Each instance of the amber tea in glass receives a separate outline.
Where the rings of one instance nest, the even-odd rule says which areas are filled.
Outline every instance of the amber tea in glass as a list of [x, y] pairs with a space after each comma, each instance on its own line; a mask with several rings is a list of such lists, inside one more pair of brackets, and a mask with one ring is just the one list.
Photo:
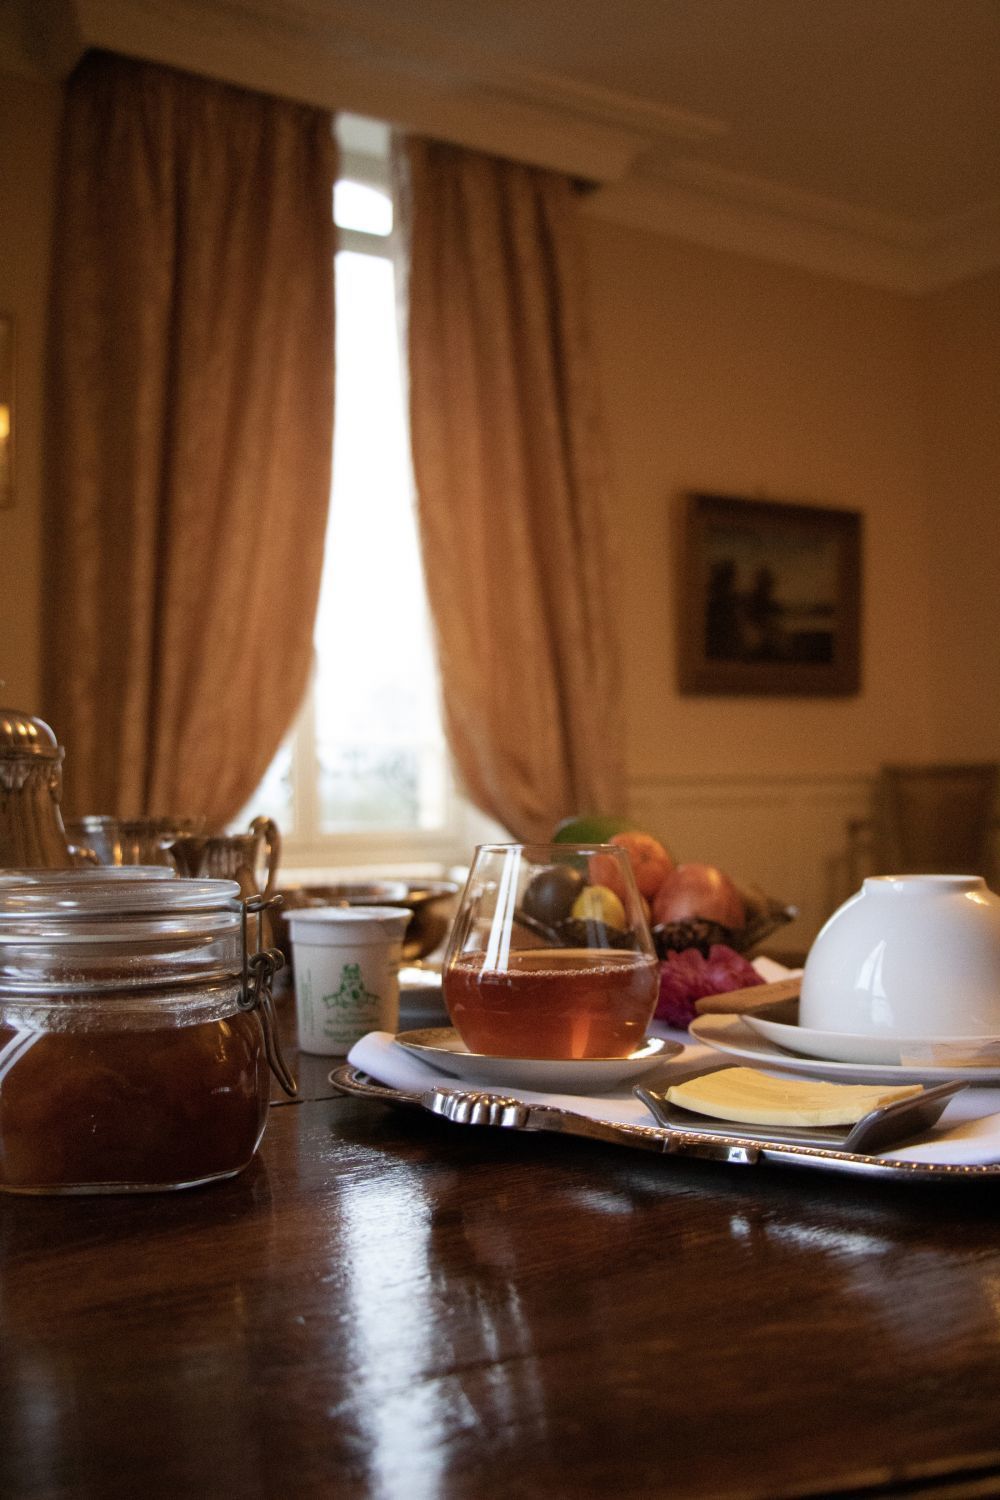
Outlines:
[[450, 1018], [469, 1051], [509, 1057], [568, 1060], [625, 1057], [641, 1045], [658, 997], [659, 965], [626, 852], [614, 846], [497, 844], [478, 848], [460, 903], [444, 963], [443, 991]]

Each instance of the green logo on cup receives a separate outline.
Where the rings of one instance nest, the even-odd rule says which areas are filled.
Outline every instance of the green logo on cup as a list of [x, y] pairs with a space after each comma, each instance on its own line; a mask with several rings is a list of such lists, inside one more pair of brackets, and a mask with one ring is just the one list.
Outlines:
[[362, 1011], [372, 1018], [376, 1015], [380, 998], [378, 994], [366, 989], [359, 963], [347, 963], [342, 966], [339, 986], [336, 991], [324, 997], [324, 1004], [331, 1010], [323, 1029], [327, 1035], [337, 1035], [338, 1023], [342, 1023], [346, 1013], [356, 1015]]

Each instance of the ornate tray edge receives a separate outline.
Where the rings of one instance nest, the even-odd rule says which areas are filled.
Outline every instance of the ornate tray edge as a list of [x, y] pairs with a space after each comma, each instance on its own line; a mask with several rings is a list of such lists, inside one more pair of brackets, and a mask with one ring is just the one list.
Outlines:
[[887, 1159], [832, 1150], [763, 1141], [745, 1137], [670, 1130], [660, 1126], [622, 1125], [599, 1121], [551, 1106], [527, 1105], [500, 1092], [436, 1086], [419, 1095], [382, 1084], [347, 1063], [331, 1071], [328, 1081], [341, 1093], [403, 1107], [421, 1109], [456, 1123], [574, 1135], [666, 1155], [720, 1161], [732, 1165], [754, 1166], [763, 1163], [890, 1180], [944, 1183], [1000, 1179], [1000, 1163], [972, 1165], [891, 1161]]

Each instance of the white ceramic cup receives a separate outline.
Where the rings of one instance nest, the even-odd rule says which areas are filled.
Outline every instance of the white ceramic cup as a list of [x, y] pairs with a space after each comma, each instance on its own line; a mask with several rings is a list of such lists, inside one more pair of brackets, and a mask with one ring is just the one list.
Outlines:
[[372, 1030], [397, 1031], [399, 1012], [399, 972], [403, 937], [412, 914], [408, 909], [385, 907], [328, 907], [288, 911], [287, 920], [291, 934], [299, 1048], [308, 1054], [344, 1057], [359, 1038]]
[[802, 982], [798, 1024], [811, 1030], [905, 1038], [1000, 1037], [1000, 900], [978, 876], [948, 875], [875, 876], [865, 880], [862, 889], [836, 911], [821, 930], [807, 956]]

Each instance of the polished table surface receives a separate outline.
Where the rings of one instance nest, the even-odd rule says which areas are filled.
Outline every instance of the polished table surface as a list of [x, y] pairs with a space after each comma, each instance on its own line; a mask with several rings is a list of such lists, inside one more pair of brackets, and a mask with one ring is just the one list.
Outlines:
[[680, 1161], [582, 1141], [458, 1125], [365, 1100], [329, 1097], [326, 1060], [303, 1059], [303, 1100], [274, 1105], [258, 1159], [242, 1177], [200, 1190], [153, 1196], [1, 1199], [0, 1496], [368, 1496], [394, 1500], [504, 1496], [774, 1496], [835, 1494], [1000, 1495], [1000, 1203], [990, 1186], [865, 1183], [773, 1168]]

